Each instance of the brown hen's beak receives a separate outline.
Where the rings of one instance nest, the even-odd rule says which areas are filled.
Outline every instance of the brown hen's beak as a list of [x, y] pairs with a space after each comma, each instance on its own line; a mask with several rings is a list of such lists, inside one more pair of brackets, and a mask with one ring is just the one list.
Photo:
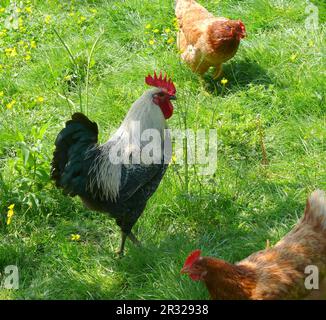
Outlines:
[[172, 95], [174, 96], [170, 96], [170, 100], [177, 100], [176, 96]]
[[181, 269], [180, 273], [183, 274], [188, 274], [190, 272], [190, 268], [187, 266], [185, 266]]

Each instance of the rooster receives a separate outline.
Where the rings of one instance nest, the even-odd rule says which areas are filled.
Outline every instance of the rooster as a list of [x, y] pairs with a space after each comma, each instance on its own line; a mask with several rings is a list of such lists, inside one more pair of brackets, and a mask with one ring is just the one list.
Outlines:
[[[240, 299], [267, 300], [317, 298], [326, 300], [326, 199], [324, 191], [316, 190], [307, 201], [304, 215], [291, 232], [287, 235], [273, 247], [253, 254], [236, 264], [231, 264], [222, 260], [209, 257], [202, 257], [199, 249], [189, 255], [181, 271], [187, 274], [194, 280], [202, 280], [205, 284], [212, 299]], [[306, 268], [311, 266], [320, 272], [316, 277], [319, 287], [314, 290], [306, 286], [306, 279], [311, 272]]]
[[[146, 84], [154, 87], [146, 92], [133, 104], [121, 125], [111, 139], [102, 145], [98, 144], [98, 127], [96, 123], [91, 121], [82, 113], [75, 113], [62, 131], [57, 136], [52, 164], [51, 176], [57, 187], [63, 189], [64, 195], [79, 196], [88, 209], [107, 213], [114, 218], [122, 233], [121, 245], [118, 253], [122, 256], [127, 236], [136, 244], [140, 244], [132, 232], [132, 228], [144, 210], [148, 200], [156, 190], [166, 171], [170, 158], [166, 146], [170, 147], [170, 138], [166, 133], [167, 125], [165, 121], [173, 115], [173, 106], [171, 100], [175, 99], [176, 89], [171, 79], [163, 78], [161, 73], [159, 78], [155, 72], [153, 77], [149, 75], [145, 80]], [[154, 130], [159, 136], [153, 151], [157, 151], [153, 158], [143, 157], [146, 145], [139, 137], [148, 130]]]
[[177, 42], [178, 48], [182, 54], [181, 58], [190, 66], [193, 71], [202, 75], [207, 72], [210, 67], [215, 67], [216, 69], [214, 76], [215, 79], [219, 77], [222, 71], [222, 64], [231, 59], [237, 52], [241, 39], [245, 37], [246, 33], [245, 26], [240, 20], [232, 20], [221, 17], [216, 17], [194, 0], [177, 0], [175, 11], [179, 26], [178, 40]]

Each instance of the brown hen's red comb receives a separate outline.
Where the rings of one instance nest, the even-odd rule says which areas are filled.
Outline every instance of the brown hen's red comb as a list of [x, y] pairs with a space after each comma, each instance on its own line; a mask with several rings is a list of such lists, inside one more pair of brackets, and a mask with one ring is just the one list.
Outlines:
[[194, 251], [190, 253], [190, 254], [187, 258], [185, 262], [184, 267], [189, 266], [191, 266], [194, 262], [195, 261], [199, 258], [201, 254], [201, 250], [198, 249]]
[[148, 75], [145, 79], [146, 84], [150, 85], [151, 86], [166, 89], [169, 94], [171, 95], [175, 95], [176, 91], [176, 89], [171, 79], [167, 79], [167, 75], [166, 73], [163, 79], [162, 74], [162, 72], [161, 71], [159, 77], [157, 77], [157, 75], [155, 71], [154, 72], [154, 77], [153, 77], [150, 75]]

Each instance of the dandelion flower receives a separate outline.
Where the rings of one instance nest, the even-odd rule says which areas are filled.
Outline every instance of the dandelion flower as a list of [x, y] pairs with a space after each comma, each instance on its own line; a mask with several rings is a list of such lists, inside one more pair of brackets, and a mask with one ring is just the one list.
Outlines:
[[72, 78], [72, 76], [70, 75], [68, 75], [64, 77], [65, 82], [66, 81], [70, 81]]
[[156, 28], [157, 29], [153, 29], [153, 33], [159, 33], [160, 31], [160, 30]]
[[151, 24], [147, 24], [145, 27], [145, 29], [150, 29], [151, 28]]
[[171, 29], [170, 28], [166, 28], [165, 31], [166, 33], [170, 33], [171, 31]]
[[47, 24], [50, 24], [51, 20], [52, 19], [50, 15], [46, 15], [44, 18], [44, 22]]
[[221, 83], [224, 87], [228, 82], [228, 80], [224, 78], [221, 80]]
[[71, 17], [72, 17], [76, 14], [74, 12], [70, 12], [68, 15]]
[[29, 7], [26, 7], [25, 10], [28, 14], [32, 13], [32, 9], [29, 5]]
[[14, 215], [14, 209], [15, 205], [13, 204], [12, 204], [8, 207], [7, 218], [7, 225], [10, 225], [13, 217]]
[[74, 241], [79, 241], [81, 237], [79, 234], [71, 234], [71, 240]]
[[155, 43], [155, 39], [154, 41], [153, 39], [149, 41], [150, 46], [151, 45], [154, 45]]
[[36, 43], [33, 39], [30, 44], [31, 48], [36, 48]]
[[30, 61], [31, 59], [31, 55], [27, 54], [25, 57], [26, 62], [27, 61]]
[[44, 102], [44, 98], [41, 96], [40, 96], [36, 98], [35, 101], [35, 102], [40, 104]]
[[86, 17], [82, 16], [80, 16], [78, 20], [78, 23], [81, 24], [85, 21], [86, 21]]
[[171, 44], [175, 42], [175, 39], [171, 37], [171, 39], [170, 37], [167, 41], [168, 44]]
[[13, 57], [17, 56], [17, 52], [15, 47], [13, 48], [7, 48], [6, 47], [5, 52], [8, 57]]
[[7, 32], [6, 28], [5, 30], [4, 28], [1, 32], [0, 30], [0, 37], [2, 37], [6, 36]]
[[297, 58], [297, 54], [292, 54], [290, 58], [290, 59], [293, 63]]
[[12, 109], [16, 102], [16, 100], [12, 100], [11, 102], [6, 105], [6, 108], [10, 110], [11, 109]]
[[0, 9], [0, 13], [1, 13], [5, 12], [5, 8], [1, 7]]

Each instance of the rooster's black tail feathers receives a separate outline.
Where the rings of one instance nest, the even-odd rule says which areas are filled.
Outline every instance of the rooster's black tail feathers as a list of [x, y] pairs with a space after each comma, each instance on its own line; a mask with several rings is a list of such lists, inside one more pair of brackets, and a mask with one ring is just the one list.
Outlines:
[[90, 161], [89, 156], [86, 157], [86, 153], [97, 144], [98, 138], [98, 128], [96, 123], [90, 121], [83, 113], [74, 113], [72, 119], [67, 122], [65, 127], [58, 135], [55, 144], [55, 149], [52, 162], [51, 177], [55, 182], [57, 187], [63, 189], [65, 194], [68, 194], [74, 196], [78, 194], [80, 195], [85, 192], [87, 175], [89, 169]]

